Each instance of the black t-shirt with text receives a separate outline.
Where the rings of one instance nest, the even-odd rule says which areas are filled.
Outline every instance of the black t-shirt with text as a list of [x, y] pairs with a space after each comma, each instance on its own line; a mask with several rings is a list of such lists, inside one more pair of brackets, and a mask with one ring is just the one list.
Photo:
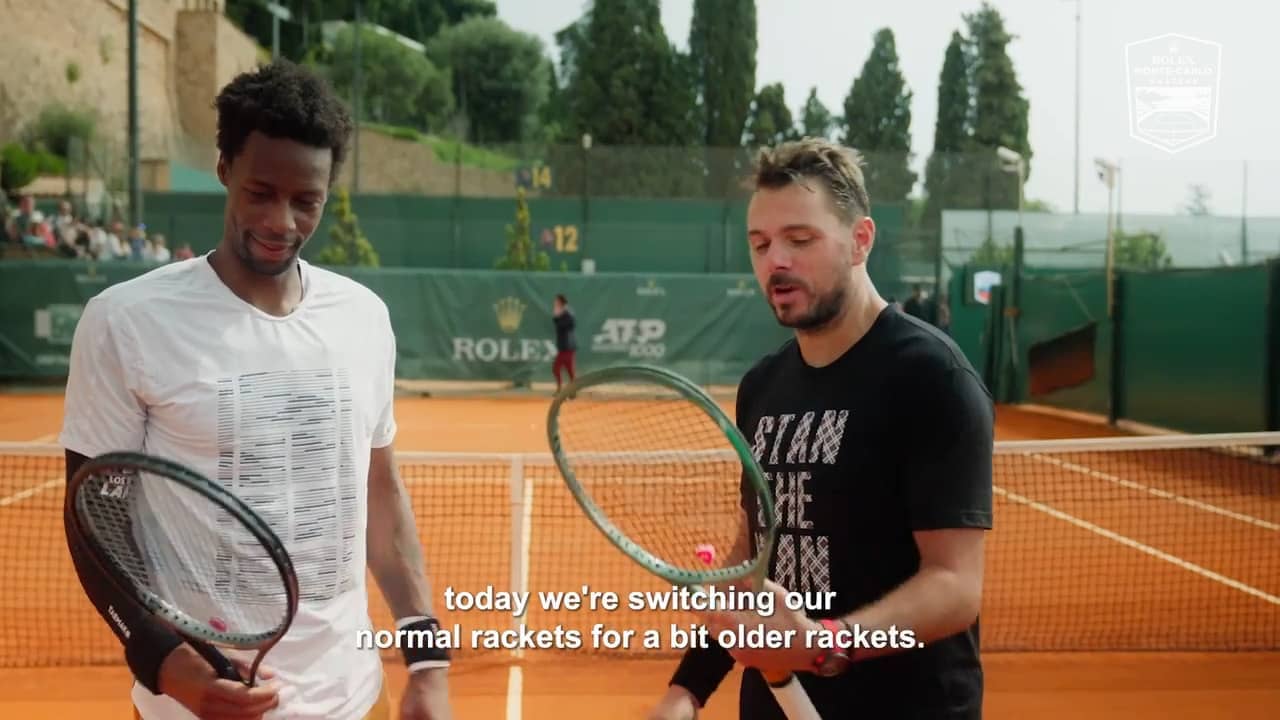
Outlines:
[[[992, 454], [994, 411], [990, 395], [966, 358], [949, 338], [925, 323], [890, 306], [883, 311], [866, 335], [839, 359], [822, 369], [806, 365], [794, 340], [760, 361], [744, 377], [739, 388], [737, 422], [773, 487], [779, 530], [769, 576], [785, 588], [812, 596], [835, 592], [830, 611], [810, 611], [812, 617], [837, 617], [874, 602], [910, 578], [920, 566], [912, 531], [947, 528], [992, 528]], [[967, 631], [918, 648], [856, 662], [841, 676], [827, 679], [805, 673], [801, 677], [822, 717], [913, 718], [981, 718], [983, 688], [977, 622]], [[784, 720], [759, 672], [748, 670], [743, 679], [740, 702], [743, 720]]]

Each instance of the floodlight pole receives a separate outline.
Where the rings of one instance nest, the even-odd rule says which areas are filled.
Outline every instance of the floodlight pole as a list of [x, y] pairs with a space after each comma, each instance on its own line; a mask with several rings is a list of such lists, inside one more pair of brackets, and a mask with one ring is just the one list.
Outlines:
[[1113, 209], [1114, 191], [1119, 170], [1118, 165], [1097, 157], [1095, 164], [1100, 180], [1107, 186], [1108, 195], [1106, 257], [1107, 314], [1110, 319], [1114, 314], [1114, 263], [1115, 239]]
[[280, 23], [282, 20], [287, 21], [292, 21], [292, 16], [290, 10], [283, 6], [275, 2], [268, 0], [265, 4], [265, 8], [272, 16], [272, 57], [273, 61], [278, 59], [280, 55]]
[[140, 129], [139, 106], [139, 76], [138, 0], [129, 0], [127, 29], [128, 57], [127, 65], [128, 75], [128, 157], [129, 227], [136, 228], [143, 220], [140, 180]]

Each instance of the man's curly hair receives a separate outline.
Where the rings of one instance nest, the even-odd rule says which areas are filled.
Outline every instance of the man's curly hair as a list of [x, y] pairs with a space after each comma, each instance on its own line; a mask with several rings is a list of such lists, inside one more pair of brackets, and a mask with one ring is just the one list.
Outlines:
[[354, 123], [345, 105], [322, 78], [301, 66], [286, 60], [278, 60], [252, 71], [241, 74], [223, 88], [214, 103], [217, 113], [217, 148], [228, 161], [239, 155], [252, 131], [257, 131], [273, 138], [290, 139], [313, 147], [328, 148], [332, 151], [331, 183], [336, 178], [345, 159]]
[[805, 185], [805, 179], [817, 179], [829, 190], [837, 214], [846, 224], [870, 215], [870, 202], [862, 170], [863, 158], [857, 150], [824, 139], [807, 137], [800, 140], [782, 143], [776, 147], [760, 149], [757, 157], [752, 182], [755, 188], [778, 189], [794, 183]]

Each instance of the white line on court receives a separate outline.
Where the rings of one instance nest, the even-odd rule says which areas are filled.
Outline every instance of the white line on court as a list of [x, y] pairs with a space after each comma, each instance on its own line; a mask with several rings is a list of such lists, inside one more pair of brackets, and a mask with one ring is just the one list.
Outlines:
[[54, 442], [57, 438], [57, 434], [50, 434], [42, 435], [27, 442], [37, 444], [45, 444]]
[[1186, 497], [1093, 469], [1089, 467], [1034, 453], [1027, 453], [1028, 457], [1097, 479], [1113, 483], [1126, 488], [1145, 492], [1159, 498], [1176, 502], [1197, 509], [1251, 524], [1272, 531], [1280, 531], [1280, 524], [1274, 523], [1245, 514], [1229, 510], [1212, 504]]
[[1047, 505], [999, 487], [992, 488], [996, 494], [1086, 530], [1206, 578], [1263, 600], [1272, 604], [1280, 606], [1280, 598], [1241, 582], [1214, 572], [1195, 564], [1074, 516]]
[[34, 487], [27, 489], [6, 497], [0, 498], [0, 507], [4, 507], [21, 501], [64, 483], [64, 478], [54, 478]]
[[523, 693], [522, 682], [522, 669], [517, 665], [512, 665], [509, 669], [507, 691], [506, 720], [521, 720], [522, 712], [522, 697]]

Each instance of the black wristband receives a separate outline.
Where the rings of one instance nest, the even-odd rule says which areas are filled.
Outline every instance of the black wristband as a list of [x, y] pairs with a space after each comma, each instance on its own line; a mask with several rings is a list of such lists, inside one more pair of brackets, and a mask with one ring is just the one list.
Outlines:
[[398, 644], [409, 672], [435, 668], [449, 667], [450, 655], [448, 647], [437, 647], [436, 641], [441, 627], [437, 619], [425, 616], [411, 616], [398, 619], [396, 624]]
[[159, 686], [159, 670], [164, 660], [184, 640], [154, 618], [129, 595], [122, 592], [86, 550], [82, 536], [70, 528], [69, 515], [64, 514], [64, 524], [68, 546], [77, 576], [87, 597], [123, 646], [126, 663], [137, 682], [155, 695], [162, 695]]
[[125, 654], [127, 664], [137, 681], [154, 695], [162, 695], [159, 685], [159, 670], [164, 661], [173, 650], [183, 643], [182, 638], [153, 621], [145, 621], [134, 625], [134, 632], [126, 643]]
[[733, 667], [735, 659], [720, 645], [712, 639], [707, 647], [696, 647], [686, 651], [668, 684], [682, 687], [691, 693], [700, 707], [704, 707], [710, 697]]

